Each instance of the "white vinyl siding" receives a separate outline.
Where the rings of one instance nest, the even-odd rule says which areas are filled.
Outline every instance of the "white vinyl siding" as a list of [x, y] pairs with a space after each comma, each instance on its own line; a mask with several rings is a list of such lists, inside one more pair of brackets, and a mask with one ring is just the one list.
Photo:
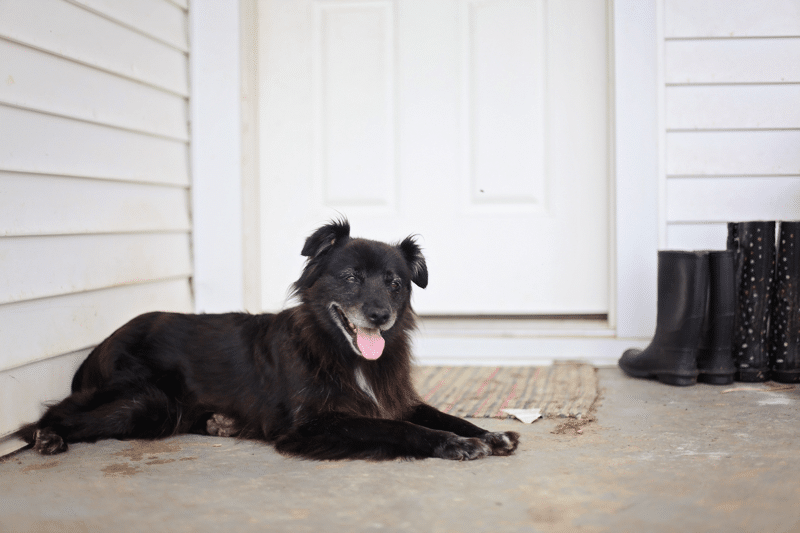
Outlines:
[[800, 219], [800, 53], [800, 0], [664, 0], [665, 182], [666, 247], [676, 249], [724, 249], [727, 221]]
[[175, 0], [5, 0], [0, 3], [0, 342], [0, 390], [5, 390], [0, 411], [0, 436], [38, 415], [43, 401], [66, 396], [74, 368], [95, 345], [132, 317], [151, 310], [193, 311], [189, 155], [189, 55], [187, 3]]
[[[172, 31], [183, 44], [180, 48], [172, 47], [114, 17], [112, 12], [103, 13], [96, 9], [91, 11], [79, 3], [66, 0], [4, 0], [0, 5], [0, 33], [5, 39], [82, 64], [124, 77], [132, 81], [160, 88], [166, 91], [186, 97], [189, 93], [188, 83], [186, 17], [184, 12], [179, 23]], [[125, 4], [131, 9], [146, 15], [148, 2], [126, 0]], [[124, 2], [85, 2], [95, 4], [119, 4]]]

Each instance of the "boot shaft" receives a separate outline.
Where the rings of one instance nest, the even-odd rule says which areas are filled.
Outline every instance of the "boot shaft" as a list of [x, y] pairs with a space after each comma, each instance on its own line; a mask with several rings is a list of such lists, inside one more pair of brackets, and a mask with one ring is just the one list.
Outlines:
[[708, 302], [709, 265], [708, 254], [702, 252], [658, 251], [658, 282], [657, 323], [654, 341], [662, 346], [697, 349]]
[[731, 251], [711, 251], [709, 255], [709, 269], [710, 273], [709, 288], [709, 294], [706, 317], [704, 323], [704, 334], [708, 340], [708, 346], [720, 349], [732, 350], [734, 321], [736, 310], [736, 253]]
[[700, 373], [699, 380], [715, 384], [728, 384], [733, 382], [735, 371], [733, 356], [733, 340], [736, 305], [736, 253], [732, 251], [711, 251], [709, 255], [709, 296], [698, 353], [697, 367]]
[[770, 320], [770, 339], [771, 343], [770, 366], [777, 381], [786, 382], [800, 381], [800, 285], [800, 222], [781, 222], [779, 231], [772, 312]]
[[736, 307], [734, 334], [734, 354], [739, 381], [764, 381], [768, 378], [770, 348], [768, 340], [769, 317], [771, 308], [776, 249], [775, 244], [775, 222], [740, 222], [728, 224], [728, 246], [736, 251], [737, 309]]

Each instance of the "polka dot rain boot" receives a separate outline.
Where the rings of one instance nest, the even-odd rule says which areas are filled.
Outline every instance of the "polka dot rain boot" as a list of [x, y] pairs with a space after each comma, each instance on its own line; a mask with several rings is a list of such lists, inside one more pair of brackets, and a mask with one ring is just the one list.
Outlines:
[[709, 259], [708, 252], [658, 251], [658, 282], [656, 330], [650, 345], [643, 350], [631, 349], [625, 351], [619, 361], [620, 368], [628, 375], [639, 378], [656, 379], [667, 384], [681, 386], [695, 385], [698, 376], [697, 357], [706, 309], [709, 290]]
[[728, 247], [736, 251], [737, 306], [734, 330], [734, 357], [737, 370], [736, 380], [746, 382], [761, 382], [769, 380], [769, 359], [770, 353], [768, 333], [768, 326], [775, 265], [775, 222], [739, 222], [728, 224]]
[[777, 257], [775, 275], [775, 287], [770, 321], [771, 337], [770, 365], [772, 372], [772, 379], [782, 383], [800, 383], [800, 285], [800, 226], [800, 222], [780, 222], [780, 227], [777, 246]]
[[733, 339], [736, 302], [735, 251], [711, 251], [709, 256], [710, 284], [708, 302], [698, 354], [697, 364], [699, 372], [698, 381], [718, 385], [725, 385], [733, 382], [736, 369], [733, 357]]

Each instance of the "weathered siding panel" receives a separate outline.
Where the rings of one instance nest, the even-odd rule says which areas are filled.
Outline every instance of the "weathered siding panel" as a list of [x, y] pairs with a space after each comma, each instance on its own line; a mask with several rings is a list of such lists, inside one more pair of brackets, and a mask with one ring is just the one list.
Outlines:
[[800, 38], [749, 39], [707, 39], [667, 41], [665, 45], [665, 79], [667, 84], [710, 84], [721, 83], [732, 84], [755, 83], [800, 83]]
[[95, 124], [38, 112], [0, 105], [0, 170], [157, 183], [188, 186], [189, 182], [188, 165], [188, 143]]
[[691, 249], [725, 248], [726, 221], [800, 219], [800, 53], [800, 0], [767, 0], [763, 2], [744, 0], [665, 0], [664, 93], [665, 115], [665, 239], [667, 247]]
[[83, 292], [116, 286], [148, 282], [168, 278], [188, 278], [191, 274], [189, 234], [183, 233], [162, 233], [158, 234], [116, 234], [60, 236], [14, 237], [0, 239], [0, 272], [4, 273], [0, 281], [0, 305], [14, 302]]
[[18, 387], [0, 405], [0, 436], [39, 415], [42, 399], [57, 399], [66, 393], [75, 364], [95, 345], [132, 317], [151, 310], [190, 312], [193, 308], [192, 286], [188, 106], [188, 41], [186, 5], [168, 0], [6, 0], [0, 3], [0, 150], [0, 325], [0, 383], [36, 374], [47, 377], [38, 388]]
[[0, 40], [0, 55], [3, 59], [2, 68], [6, 70], [4, 83], [0, 83], [0, 102], [9, 105], [112, 126], [142, 133], [147, 133], [186, 141], [188, 112], [185, 98], [141, 83], [131, 83], [128, 79], [54, 55], [13, 42]]
[[187, 5], [181, 6], [162, 0], [138, 0], [134, 3], [115, 0], [71, 0], [103, 16], [183, 51], [188, 53], [188, 30], [185, 12]]
[[669, 0], [665, 2], [665, 37], [670, 38], [699, 38], [760, 37], [796, 36], [800, 34], [800, 2], [792, 0]]
[[668, 131], [666, 150], [668, 176], [749, 176], [796, 175], [800, 174], [800, 130], [759, 130], [710, 131]]
[[800, 84], [760, 84], [756, 85], [713, 85], [669, 86], [665, 91], [667, 128], [671, 130], [721, 130], [734, 129], [743, 130], [778, 129], [800, 129]]
[[[183, 96], [188, 96], [188, 58], [186, 53], [74, 4], [61, 0], [4, 0], [0, 5], [0, 37], [61, 56], [103, 70], [164, 89]], [[135, 9], [142, 9], [146, 6], [134, 0], [127, 0], [127, 4]]]
[[191, 228], [189, 214], [189, 190], [184, 187], [133, 183], [110, 180], [5, 172], [0, 171], [0, 236], [18, 236], [123, 233], [167, 231], [189, 232]]
[[680, 224], [672, 222], [667, 227], [667, 242], [672, 244], [669, 248], [691, 250], [722, 249], [725, 247], [727, 236], [727, 224], [723, 223], [694, 223]]
[[708, 178], [672, 178], [667, 181], [668, 212], [667, 216], [669, 223], [724, 223], [731, 220], [732, 213], [737, 215], [737, 220], [761, 220], [792, 219], [797, 218], [800, 207], [800, 177], [712, 177]]
[[0, 344], [3, 348], [3, 360], [8, 369], [94, 346], [100, 342], [127, 321], [142, 313], [153, 311], [168, 311], [191, 312], [192, 308], [189, 282], [184, 278], [155, 282], [121, 286], [83, 293], [6, 304], [0, 306]]

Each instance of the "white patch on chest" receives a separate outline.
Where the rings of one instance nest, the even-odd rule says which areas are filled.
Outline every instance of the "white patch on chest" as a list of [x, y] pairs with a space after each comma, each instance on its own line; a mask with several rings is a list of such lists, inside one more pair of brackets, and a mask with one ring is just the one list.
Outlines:
[[354, 373], [356, 382], [361, 390], [371, 398], [376, 405], [380, 406], [376, 396], [373, 391], [368, 381], [362, 372], [361, 368], [356, 368]]

